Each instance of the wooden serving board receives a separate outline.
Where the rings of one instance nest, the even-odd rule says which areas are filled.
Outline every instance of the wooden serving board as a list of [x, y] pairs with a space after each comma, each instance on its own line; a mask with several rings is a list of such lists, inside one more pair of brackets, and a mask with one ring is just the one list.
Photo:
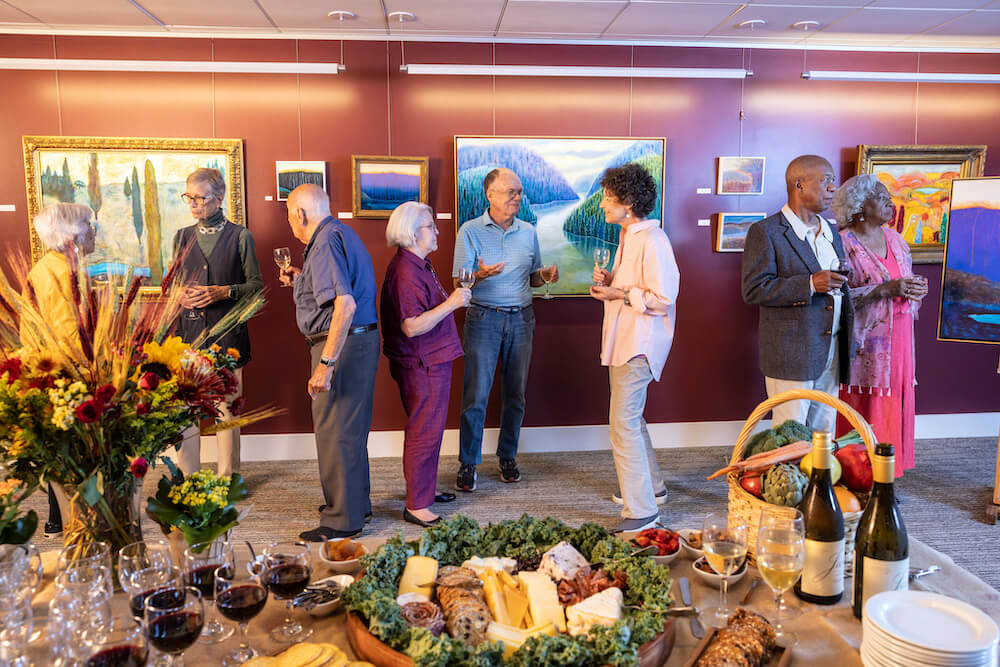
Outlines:
[[[347, 616], [347, 635], [352, 648], [359, 659], [370, 662], [378, 667], [413, 667], [414, 663], [411, 658], [390, 648], [370, 633], [365, 623], [357, 613], [349, 612]], [[659, 667], [665, 663], [673, 648], [676, 632], [675, 619], [670, 618], [664, 626], [664, 631], [655, 638], [639, 648], [639, 667]]]
[[[765, 663], [766, 667], [788, 667], [791, 659], [791, 649], [778, 645], [771, 655], [770, 660]], [[712, 641], [716, 634], [717, 628], [711, 628], [710, 630], [696, 647], [690, 658], [685, 662], [684, 667], [693, 667]]]

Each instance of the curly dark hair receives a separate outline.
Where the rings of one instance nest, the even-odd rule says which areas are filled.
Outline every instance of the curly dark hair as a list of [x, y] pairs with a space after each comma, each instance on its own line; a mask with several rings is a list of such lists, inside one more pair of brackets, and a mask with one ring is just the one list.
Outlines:
[[600, 185], [610, 191], [622, 204], [632, 207], [632, 213], [639, 219], [646, 218], [652, 211], [655, 204], [657, 187], [654, 179], [645, 168], [635, 163], [629, 163], [622, 166], [607, 169], [602, 177]]

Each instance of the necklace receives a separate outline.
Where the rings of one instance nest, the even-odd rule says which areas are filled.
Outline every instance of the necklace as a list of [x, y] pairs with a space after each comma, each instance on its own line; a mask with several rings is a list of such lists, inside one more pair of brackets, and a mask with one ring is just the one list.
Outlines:
[[199, 234], [213, 235], [220, 231], [223, 227], [225, 223], [225, 219], [221, 223], [215, 226], [204, 226], [200, 221], [197, 227]]

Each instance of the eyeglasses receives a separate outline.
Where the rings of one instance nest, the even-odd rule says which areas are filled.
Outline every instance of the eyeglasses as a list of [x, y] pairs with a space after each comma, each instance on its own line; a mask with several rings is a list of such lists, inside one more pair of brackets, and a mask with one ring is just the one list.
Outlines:
[[508, 200], [513, 199], [517, 197], [522, 195], [524, 189], [514, 189], [512, 188], [507, 190], [503, 191], [495, 189], [490, 189], [495, 193], [502, 195], [505, 195]]
[[216, 197], [213, 195], [202, 196], [198, 195], [191, 195], [187, 193], [180, 194], [180, 198], [187, 204], [190, 205], [192, 202], [197, 205], [201, 205]]

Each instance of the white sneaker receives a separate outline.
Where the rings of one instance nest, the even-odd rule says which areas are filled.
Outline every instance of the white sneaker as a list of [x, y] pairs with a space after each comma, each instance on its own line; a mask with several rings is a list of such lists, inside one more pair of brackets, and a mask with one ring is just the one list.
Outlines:
[[[668, 493], [666, 487], [663, 490], [654, 494], [656, 505], [663, 505], [667, 500]], [[620, 505], [624, 505], [620, 492], [615, 492], [611, 498], [612, 502]]]
[[625, 533], [640, 532], [643, 530], [656, 527], [659, 521], [659, 515], [652, 515], [654, 516], [643, 518], [633, 518], [623, 519], [615, 528], [610, 531], [613, 533]]

